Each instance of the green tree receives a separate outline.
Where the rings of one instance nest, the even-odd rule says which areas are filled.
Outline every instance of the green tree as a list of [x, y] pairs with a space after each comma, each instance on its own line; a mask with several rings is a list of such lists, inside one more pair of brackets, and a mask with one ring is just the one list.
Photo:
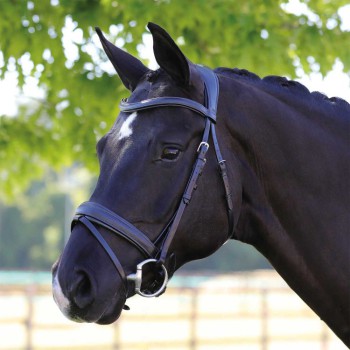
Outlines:
[[33, 269], [49, 269], [54, 261], [58, 258], [59, 254], [63, 247], [63, 240], [65, 228], [64, 221], [66, 201], [68, 197], [52, 181], [46, 180], [46, 182], [34, 182], [28, 194], [17, 197], [16, 204], [14, 205], [5, 206], [0, 203], [0, 268]]
[[8, 197], [28, 186], [31, 181], [40, 177], [49, 167], [58, 170], [79, 161], [92, 171], [98, 170], [94, 152], [95, 141], [110, 127], [118, 112], [118, 101], [128, 94], [117, 78], [110, 76], [112, 71], [94, 33], [93, 26], [100, 26], [110, 39], [136, 56], [146, 32], [146, 21], [152, 21], [165, 27], [182, 47], [187, 56], [193, 61], [213, 67], [220, 66], [245, 68], [261, 75], [273, 74], [295, 76], [295, 67], [302, 67], [306, 73], [318, 68], [323, 73], [329, 71], [337, 58], [343, 63], [346, 71], [350, 71], [349, 32], [342, 30], [342, 20], [338, 9], [348, 4], [348, 0], [300, 0], [302, 11], [297, 15], [290, 13], [286, 4], [287, 0], [195, 0], [191, 1], [179, 0], [130, 0], [126, 1], [106, 0], [5, 0], [0, 2], [1, 19], [0, 24], [0, 79], [11, 72], [16, 74], [21, 89], [33, 78], [43, 92], [43, 98], [21, 106], [17, 117], [0, 116], [0, 192]]

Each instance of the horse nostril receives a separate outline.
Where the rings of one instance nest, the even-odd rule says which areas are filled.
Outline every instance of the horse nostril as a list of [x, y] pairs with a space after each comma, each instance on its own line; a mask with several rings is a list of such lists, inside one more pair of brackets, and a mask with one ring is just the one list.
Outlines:
[[88, 273], [84, 271], [80, 270], [76, 272], [76, 279], [73, 284], [71, 294], [76, 305], [81, 309], [82, 309], [91, 304], [92, 304], [95, 298], [95, 288], [93, 283]]

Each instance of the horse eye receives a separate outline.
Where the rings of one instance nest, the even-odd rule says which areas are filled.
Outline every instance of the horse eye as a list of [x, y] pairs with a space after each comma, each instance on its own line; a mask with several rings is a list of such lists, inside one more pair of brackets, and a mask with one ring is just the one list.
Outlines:
[[162, 152], [161, 158], [162, 160], [173, 161], [177, 159], [180, 154], [180, 150], [178, 148], [172, 147], [165, 147]]

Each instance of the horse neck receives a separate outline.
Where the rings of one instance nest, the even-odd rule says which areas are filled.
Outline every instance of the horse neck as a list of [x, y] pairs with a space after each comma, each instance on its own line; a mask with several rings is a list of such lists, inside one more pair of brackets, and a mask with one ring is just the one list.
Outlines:
[[[232, 162], [239, 166], [239, 174], [242, 185], [242, 200], [235, 238], [255, 246], [271, 263], [293, 289], [336, 331], [342, 327], [349, 336], [349, 315], [345, 310], [349, 310], [349, 257], [348, 248], [350, 243], [346, 228], [350, 227], [349, 214], [349, 196], [350, 160], [349, 148], [350, 115], [328, 115], [333, 108], [328, 108], [328, 113], [321, 109], [311, 100], [312, 96], [300, 96], [283, 92], [273, 93], [276, 88], [264, 89], [253, 84], [221, 77], [221, 101], [230, 101], [228, 106], [221, 109], [229, 135], [224, 136], [230, 139]], [[339, 300], [344, 300], [343, 311], [339, 309]], [[332, 263], [336, 257], [337, 264]], [[233, 185], [238, 182], [232, 179]]]

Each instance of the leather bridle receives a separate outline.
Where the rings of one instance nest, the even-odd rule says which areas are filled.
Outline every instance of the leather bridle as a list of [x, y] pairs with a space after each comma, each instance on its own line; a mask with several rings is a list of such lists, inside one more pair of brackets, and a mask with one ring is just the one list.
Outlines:
[[[128, 292], [128, 281], [135, 284], [134, 292], [144, 297], [152, 297], [160, 295], [165, 289], [168, 282], [168, 274], [164, 264], [168, 256], [168, 250], [173, 240], [183, 214], [190, 201], [198, 179], [202, 172], [206, 162], [206, 154], [209, 148], [209, 137], [211, 136], [225, 190], [228, 214], [229, 229], [228, 238], [232, 236], [233, 226], [234, 226], [232, 197], [228, 180], [226, 164], [219, 147], [215, 129], [219, 88], [218, 78], [212, 70], [202, 66], [196, 66], [204, 82], [205, 92], [205, 105], [186, 98], [174, 97], [161, 97], [144, 100], [138, 102], [130, 103], [124, 99], [120, 104], [120, 110], [127, 113], [149, 109], [165, 107], [180, 107], [192, 110], [205, 118], [205, 126], [201, 142], [198, 147], [196, 159], [189, 179], [179, 205], [171, 220], [153, 243], [147, 236], [128, 221], [98, 203], [89, 201], [80, 205], [77, 209], [72, 223], [72, 227], [79, 222], [84, 225], [99, 242], [110, 258], [122, 279], [126, 297]], [[95, 226], [95, 224], [103, 227], [128, 241], [142, 253], [146, 259], [137, 265], [137, 272], [126, 276], [124, 269], [119, 260], [106, 241]], [[150, 263], [156, 263], [163, 273], [163, 282], [159, 289], [153, 292], [141, 289], [143, 266]]]

